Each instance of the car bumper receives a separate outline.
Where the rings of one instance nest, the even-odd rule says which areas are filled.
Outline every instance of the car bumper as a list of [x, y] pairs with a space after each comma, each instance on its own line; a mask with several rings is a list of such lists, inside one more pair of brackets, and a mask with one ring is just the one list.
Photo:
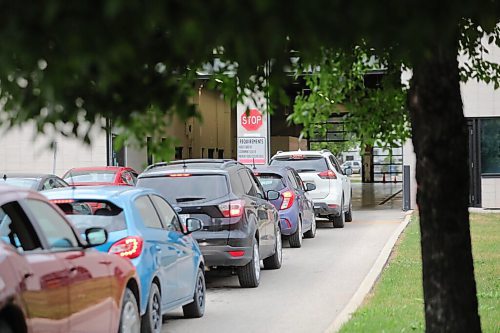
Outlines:
[[315, 202], [314, 205], [314, 211], [317, 216], [330, 216], [328, 215], [340, 216], [341, 210], [340, 205], [336, 204], [319, 203]]
[[246, 236], [243, 232], [234, 230], [236, 231], [208, 232], [197, 232], [193, 234], [197, 241], [204, 258], [206, 268], [207, 267], [222, 266], [243, 266], [252, 260], [252, 245], [251, 238]]

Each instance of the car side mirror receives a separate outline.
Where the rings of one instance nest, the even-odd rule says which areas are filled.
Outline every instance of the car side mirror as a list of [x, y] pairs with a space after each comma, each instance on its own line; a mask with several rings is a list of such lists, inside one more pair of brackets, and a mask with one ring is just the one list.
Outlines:
[[280, 197], [280, 193], [276, 191], [272, 190], [269, 190], [266, 192], [267, 200], [276, 200]]
[[182, 212], [182, 208], [178, 206], [174, 206], [173, 209], [174, 207], [175, 212], [179, 214], [180, 213]]
[[196, 218], [187, 218], [185, 222], [186, 230], [186, 234], [189, 234], [202, 229], [203, 227], [203, 223], [200, 219]]
[[345, 173], [348, 177], [349, 176], [353, 174], [353, 171], [351, 167], [349, 167], [345, 169]]
[[108, 238], [108, 234], [106, 230], [103, 228], [96, 227], [92, 227], [85, 230], [85, 238], [88, 246], [86, 247], [93, 247], [101, 245], [107, 242]]
[[306, 183], [306, 191], [311, 191], [316, 190], [316, 185], [312, 183]]

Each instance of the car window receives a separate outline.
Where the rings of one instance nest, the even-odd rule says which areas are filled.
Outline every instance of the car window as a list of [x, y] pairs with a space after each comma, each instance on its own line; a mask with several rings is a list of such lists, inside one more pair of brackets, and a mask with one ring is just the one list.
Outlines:
[[67, 187], [67, 185], [64, 181], [60, 180], [62, 179], [54, 178], [55, 184], [56, 182], [56, 187], [58, 188], [63, 187]]
[[132, 176], [128, 171], [123, 171], [121, 175], [121, 178], [124, 183], [129, 185], [134, 186], [135, 184], [134, 180]]
[[292, 185], [292, 186], [294, 189], [298, 189], [300, 188], [299, 186], [299, 182], [298, 184], [295, 178], [291, 172], [292, 171], [287, 171], [287, 177]]
[[269, 173], [270, 174], [259, 173], [257, 176], [261, 184], [266, 191], [270, 190], [279, 191], [284, 190], [285, 186], [284, 182], [281, 176], [277, 174], [273, 174]]
[[166, 229], [170, 231], [181, 231], [180, 226], [177, 215], [172, 207], [162, 198], [156, 195], [151, 195], [151, 198]]
[[158, 215], [151, 201], [148, 196], [141, 196], [135, 200], [135, 205], [138, 210], [143, 222], [146, 227], [155, 228], [159, 228], [157, 229], [163, 228]]
[[247, 172], [249, 175], [256, 191], [256, 195], [263, 199], [265, 198], [264, 194], [264, 190], [261, 184], [257, 178], [253, 173], [248, 170], [247, 171]]
[[170, 174], [160, 177], [143, 177], [138, 180], [138, 186], [155, 189], [159, 193], [172, 204], [187, 202], [214, 200], [228, 195], [229, 191], [226, 176], [222, 174], [189, 174], [180, 172], [181, 173]]
[[54, 178], [50, 177], [45, 180], [43, 185], [42, 190], [47, 190], [59, 187], [57, 183]]
[[14, 201], [3, 205], [0, 208], [0, 239], [10, 244], [20, 252], [41, 249], [41, 243], [28, 218], [18, 203]]
[[241, 169], [238, 173], [242, 181], [243, 189], [245, 194], [252, 196], [256, 196], [257, 195], [257, 191], [251, 179], [249, 174], [245, 169]]
[[231, 187], [234, 194], [240, 196], [244, 194], [245, 194], [241, 178], [238, 173], [233, 173], [235, 174], [230, 174], [230, 177]]
[[74, 248], [79, 246], [79, 243], [73, 231], [73, 230], [63, 217], [50, 205], [46, 202], [34, 199], [26, 199], [26, 203], [33, 215], [36, 219], [43, 235], [44, 235], [51, 249], [59, 249]]
[[79, 170], [81, 171], [75, 170], [71, 170], [64, 176], [64, 180], [70, 183], [78, 183], [101, 182], [107, 182], [111, 183], [114, 182], [116, 175], [116, 171], [106, 170]]
[[286, 166], [294, 168], [298, 173], [305, 172], [322, 172], [328, 170], [328, 166], [325, 159], [321, 156], [306, 156], [298, 154], [290, 156], [280, 157], [274, 158], [270, 163], [270, 165], [275, 166]]
[[300, 179], [300, 175], [294, 170], [290, 171], [296, 180], [297, 184], [299, 184], [300, 189], [305, 190], [305, 186], [301, 178]]
[[333, 157], [335, 156], [331, 155], [329, 157], [330, 161], [332, 164], [334, 168], [338, 173], [343, 174], [342, 169], [335, 158]]

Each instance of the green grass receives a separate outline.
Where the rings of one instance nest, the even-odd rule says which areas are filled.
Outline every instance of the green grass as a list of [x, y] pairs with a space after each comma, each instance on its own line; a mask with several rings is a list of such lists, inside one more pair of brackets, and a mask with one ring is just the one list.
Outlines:
[[[345, 333], [356, 332], [423, 332], [425, 328], [424, 321], [422, 284], [421, 271], [420, 244], [418, 220], [414, 218], [405, 231], [397, 245], [392, 257], [373, 290], [364, 303], [354, 314], [350, 321], [345, 324], [339, 332]], [[500, 332], [500, 214], [471, 214], [471, 230], [475, 271], [481, 320], [483, 332]]]

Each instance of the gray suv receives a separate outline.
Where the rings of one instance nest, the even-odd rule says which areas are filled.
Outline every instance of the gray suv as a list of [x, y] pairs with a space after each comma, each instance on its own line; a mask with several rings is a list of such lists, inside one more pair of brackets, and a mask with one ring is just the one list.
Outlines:
[[198, 242], [205, 259], [206, 266], [212, 269], [229, 269], [236, 272], [242, 287], [258, 287], [260, 280], [260, 260], [263, 260], [264, 268], [277, 269], [281, 267], [282, 259], [282, 245], [278, 211], [268, 200], [276, 200], [280, 194], [275, 191], [264, 191], [259, 181], [247, 167], [233, 160], [198, 159], [153, 164], [139, 176], [137, 186], [152, 188], [158, 191], [173, 205], [178, 207], [180, 217], [185, 220], [189, 217], [194, 217], [203, 221], [203, 229], [194, 233], [193, 236]]

